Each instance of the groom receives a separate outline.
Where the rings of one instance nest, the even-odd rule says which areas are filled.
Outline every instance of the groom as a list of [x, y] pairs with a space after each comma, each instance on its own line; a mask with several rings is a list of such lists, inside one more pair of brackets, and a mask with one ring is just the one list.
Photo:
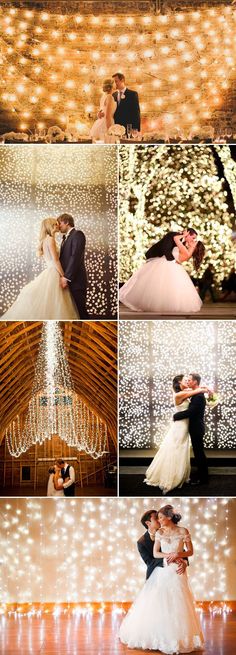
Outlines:
[[[189, 432], [192, 444], [196, 464], [198, 472], [198, 478], [196, 481], [192, 481], [193, 484], [203, 484], [208, 482], [208, 470], [207, 459], [204, 452], [204, 447], [203, 440], [205, 432], [205, 416], [206, 401], [204, 393], [199, 393], [191, 398], [188, 409], [174, 414], [173, 420], [176, 421], [189, 418]], [[201, 378], [199, 374], [192, 373], [189, 377], [189, 387], [192, 389], [196, 389], [200, 384]]]
[[[164, 567], [164, 558], [154, 558], [153, 553], [153, 549], [156, 531], [161, 527], [158, 520], [158, 511], [153, 509], [152, 509], [145, 512], [141, 518], [142, 525], [146, 528], [146, 532], [140, 537], [137, 543], [138, 550], [141, 556], [147, 567], [146, 575], [146, 579], [148, 579], [153, 571], [155, 567]], [[184, 559], [179, 559], [178, 566], [176, 570], [179, 575], [183, 574], [185, 570], [188, 565], [188, 558]]]
[[73, 216], [65, 213], [58, 217], [58, 220], [60, 231], [63, 235], [60, 253], [60, 260], [64, 273], [64, 277], [59, 278], [61, 286], [64, 290], [68, 286], [76, 305], [81, 319], [88, 319], [89, 315], [86, 308], [87, 278], [84, 258], [85, 256], [85, 251], [86, 239], [83, 232], [75, 229]]
[[176, 235], [183, 236], [185, 243], [190, 244], [197, 239], [196, 238], [197, 233], [195, 229], [191, 228], [185, 228], [182, 232], [178, 232], [170, 231], [159, 241], [153, 244], [146, 253], [146, 259], [150, 259], [156, 257], [160, 257], [165, 256], [168, 261], [175, 260], [172, 253], [173, 249], [176, 245], [174, 239]]
[[64, 495], [67, 496], [74, 496], [75, 494], [75, 469], [62, 459], [58, 459], [55, 463], [60, 469], [61, 473], [60, 473], [63, 480], [63, 485]]
[[127, 125], [131, 124], [133, 129], [140, 131], [140, 124], [141, 120], [140, 115], [140, 110], [138, 94], [136, 91], [131, 90], [127, 88], [125, 81], [125, 76], [121, 73], [116, 73], [111, 77], [115, 80], [116, 90], [113, 94], [114, 99], [117, 103], [117, 107], [114, 116], [115, 123], [122, 125], [127, 129]]

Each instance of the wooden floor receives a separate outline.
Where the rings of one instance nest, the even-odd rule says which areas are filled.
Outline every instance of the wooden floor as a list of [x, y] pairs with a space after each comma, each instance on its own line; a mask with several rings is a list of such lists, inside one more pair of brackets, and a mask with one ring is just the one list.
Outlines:
[[[17, 618], [2, 616], [0, 620], [0, 655], [122, 655], [141, 655], [144, 651], [137, 649], [129, 649], [120, 643], [118, 637], [118, 631], [122, 616], [118, 614], [107, 613], [102, 615], [95, 613], [91, 616], [70, 616], [62, 615], [56, 619], [50, 615], [44, 615], [40, 618], [34, 617], [30, 618], [26, 617]], [[236, 639], [236, 614], [232, 613], [224, 617], [217, 615], [213, 619], [207, 611], [202, 616], [202, 627], [205, 637], [206, 644], [203, 655], [234, 655]], [[151, 651], [158, 655], [159, 651]]]
[[184, 319], [195, 319], [193, 320], [202, 319], [231, 319], [236, 317], [236, 303], [232, 302], [226, 303], [209, 303], [205, 302], [199, 312], [190, 314], [163, 314], [133, 311], [129, 309], [122, 304], [119, 305], [119, 318], [125, 320], [129, 319], [133, 320], [154, 319], [173, 319], [175, 320], [179, 318]]
[[[46, 491], [45, 487], [39, 487], [35, 490], [30, 486], [21, 486], [17, 487], [0, 487], [0, 497], [29, 497], [33, 496], [40, 497], [46, 497]], [[76, 486], [75, 493], [75, 497], [110, 497], [117, 496], [117, 488], [108, 488], [101, 486], [97, 486], [85, 486], [81, 489], [82, 488]]]

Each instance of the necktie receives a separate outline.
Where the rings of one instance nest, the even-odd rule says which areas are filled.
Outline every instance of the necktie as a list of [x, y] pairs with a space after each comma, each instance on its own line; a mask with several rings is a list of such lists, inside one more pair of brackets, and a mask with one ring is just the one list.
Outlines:
[[63, 245], [66, 239], [66, 235], [63, 235], [62, 240], [62, 245]]

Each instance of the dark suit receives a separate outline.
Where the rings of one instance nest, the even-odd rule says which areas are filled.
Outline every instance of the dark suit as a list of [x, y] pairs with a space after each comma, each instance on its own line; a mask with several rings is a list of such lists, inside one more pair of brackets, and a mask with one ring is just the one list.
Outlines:
[[165, 256], [168, 261], [174, 260], [172, 253], [173, 249], [176, 245], [174, 241], [174, 237], [180, 234], [179, 232], [169, 232], [159, 241], [151, 246], [145, 255], [147, 259]]
[[[126, 97], [120, 99], [120, 103], [117, 106], [114, 116], [115, 123], [122, 125], [126, 128], [128, 124], [132, 124], [132, 127], [140, 132], [140, 111], [138, 93], [126, 88], [124, 92], [121, 91], [121, 95], [123, 95]], [[118, 95], [117, 90], [113, 95], [116, 102], [118, 102]]]
[[[138, 550], [141, 556], [147, 567], [146, 575], [146, 579], [148, 579], [152, 573], [154, 569], [158, 566], [163, 568], [164, 562], [164, 558], [154, 558], [153, 553], [154, 542], [151, 538], [147, 530], [139, 539], [137, 543]], [[188, 564], [188, 557], [183, 559], [187, 559]]]
[[205, 433], [205, 423], [204, 416], [206, 404], [204, 393], [200, 393], [192, 397], [188, 409], [184, 411], [174, 414], [174, 421], [189, 418], [189, 432], [191, 439], [195, 460], [198, 471], [199, 478], [201, 482], [207, 482], [208, 478], [208, 472], [207, 459], [204, 452], [203, 438]]
[[86, 240], [83, 232], [74, 228], [73, 228], [64, 242], [62, 242], [60, 254], [60, 260], [65, 276], [69, 281], [69, 288], [70, 290], [76, 305], [81, 319], [85, 319], [89, 317], [86, 308], [87, 274], [86, 276], [85, 260], [84, 262]]
[[156, 566], [163, 567], [164, 558], [154, 558], [153, 553], [154, 541], [152, 541], [148, 531], [146, 531], [140, 538], [137, 543], [138, 550], [141, 556], [147, 567], [146, 575], [146, 579], [148, 579]]

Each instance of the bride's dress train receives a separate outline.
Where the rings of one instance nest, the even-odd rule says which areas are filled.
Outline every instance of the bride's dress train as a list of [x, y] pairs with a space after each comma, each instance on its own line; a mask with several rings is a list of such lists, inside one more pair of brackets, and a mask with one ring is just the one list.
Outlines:
[[165, 256], [147, 260], [131, 277], [122, 287], [119, 294], [120, 301], [131, 310], [162, 313], [162, 312], [171, 313], [199, 312], [202, 305], [202, 302], [192, 282], [190, 277], [182, 265], [177, 262], [179, 251], [177, 246], [173, 248], [172, 253], [175, 259], [169, 262]]
[[46, 239], [44, 243], [44, 259], [47, 266], [35, 279], [25, 286], [24, 286], [16, 300], [6, 313], [3, 314], [2, 320], [69, 320], [78, 319], [79, 315], [76, 306], [68, 288], [63, 290], [60, 286], [60, 276], [56, 268], [50, 252], [48, 244]]
[[[104, 139], [105, 137], [108, 132], [108, 130], [106, 122], [106, 102], [107, 96], [108, 95], [104, 94], [101, 99], [100, 106], [100, 110], [104, 112], [105, 116], [101, 118], [98, 118], [93, 125], [90, 132], [90, 136], [95, 139], [105, 140]], [[112, 111], [114, 116], [117, 106], [117, 104], [112, 95], [112, 103], [113, 107]], [[114, 123], [114, 117], [113, 119], [113, 125]]]
[[[165, 493], [177, 487], [180, 487], [189, 480], [191, 467], [190, 462], [190, 448], [189, 425], [189, 419], [184, 419], [180, 421], [172, 421], [171, 425], [160, 446], [160, 447], [146, 472], [146, 477], [144, 481], [147, 485], [154, 486], [158, 486]], [[186, 400], [174, 408], [176, 413], [188, 409], [190, 401]]]
[[[164, 559], [164, 566], [155, 568], [139, 593], [136, 599], [121, 624], [119, 636], [122, 643], [127, 644], [129, 648], [140, 648], [144, 650], [159, 650], [168, 655], [176, 653], [189, 653], [195, 650], [202, 650], [204, 646], [203, 636], [199, 620], [195, 610], [193, 596], [188, 584], [187, 572], [180, 575], [176, 573], [177, 564], [173, 563], [168, 566]], [[183, 540], [180, 535], [167, 538], [159, 535], [162, 552], [183, 551]]]

